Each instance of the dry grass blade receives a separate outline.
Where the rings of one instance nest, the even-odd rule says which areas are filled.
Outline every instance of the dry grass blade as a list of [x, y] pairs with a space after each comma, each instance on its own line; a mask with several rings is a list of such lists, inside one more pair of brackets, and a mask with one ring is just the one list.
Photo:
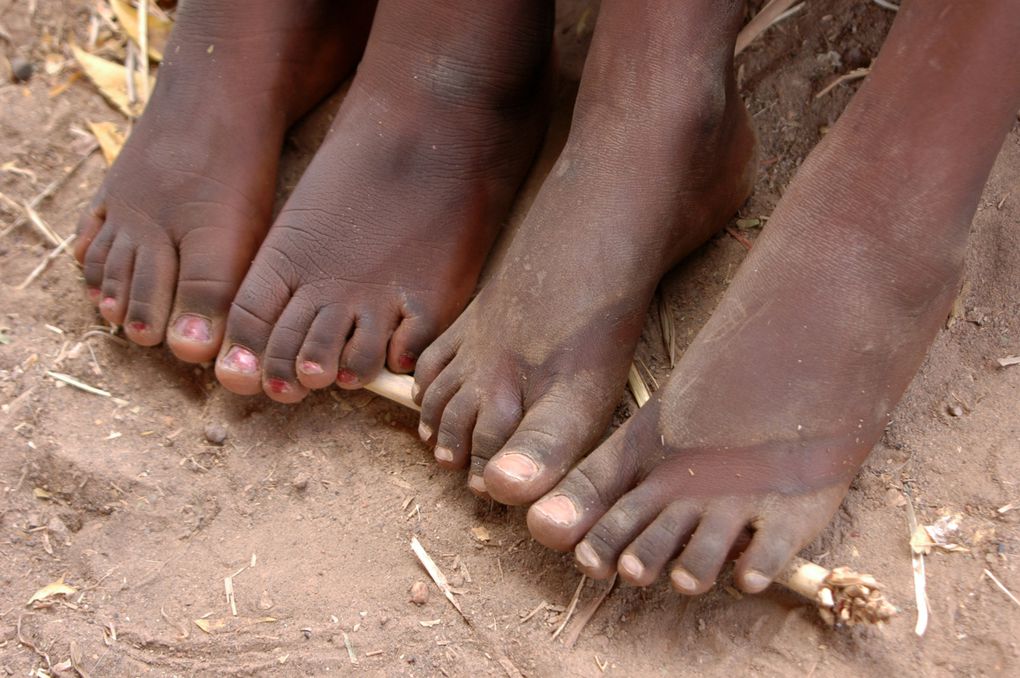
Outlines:
[[72, 234], [58, 244], [56, 248], [49, 252], [44, 258], [30, 273], [26, 278], [16, 289], [23, 290], [42, 274], [51, 262], [67, 249], [68, 245], [74, 240], [76, 236]]
[[628, 376], [628, 383], [634, 397], [639, 407], [643, 407], [650, 399], [651, 393], [643, 377], [637, 367], [636, 363], [631, 363], [630, 370]]
[[819, 99], [841, 84], [845, 82], [866, 77], [870, 72], [870, 66], [858, 68], [841, 75], [836, 78], [815, 95], [815, 99]]
[[[56, 193], [99, 147], [96, 145], [88, 149], [86, 153], [69, 169], [60, 177], [49, 184], [38, 194], [27, 203], [26, 207], [30, 207], [34, 210], [44, 201]], [[29, 217], [27, 213], [17, 219], [3, 230], [0, 234], [0, 238], [4, 237], [14, 230], [29, 222]]]
[[61, 242], [61, 238], [56, 233], [41, 217], [35, 209], [29, 204], [24, 204], [23, 208], [28, 218], [29, 222], [49, 243], [55, 247], [60, 246]]
[[1011, 592], [1008, 589], [992, 572], [987, 569], [983, 569], [983, 574], [992, 581], [995, 586], [999, 589], [1015, 604], [1020, 608], [1020, 600]]
[[615, 587], [617, 580], [617, 576], [615, 573], [612, 578], [595, 599], [579, 614], [576, 622], [565, 636], [564, 643], [568, 648], [572, 648], [580, 636], [582, 632], [608, 596]]
[[676, 359], [676, 340], [674, 319], [668, 304], [663, 296], [660, 294], [658, 301], [658, 312], [662, 337], [663, 342], [665, 346], [669, 361], [669, 365], [671, 369], [675, 367]]
[[[914, 631], [917, 636], [923, 636], [927, 628], [929, 613], [929, 607], [926, 589], [926, 576], [924, 560], [924, 554], [911, 550], [913, 578], [917, 610], [917, 618]], [[911, 537], [919, 527], [909, 494], [905, 494], [909, 533]]]
[[470, 625], [470, 621], [464, 612], [459, 603], [455, 598], [451, 589], [445, 576], [434, 561], [429, 555], [416, 537], [413, 537], [411, 541], [411, 547], [415, 555], [444, 595], [466, 622]]
[[[147, 0], [140, 1], [138, 10], [123, 0], [110, 0], [110, 6], [120, 25], [129, 38], [137, 44], [153, 60], [157, 62], [162, 61], [168, 39], [173, 26], [172, 22], [151, 12]], [[144, 22], [141, 16], [143, 9], [145, 13]], [[143, 25], [146, 29], [142, 32]]]
[[761, 34], [775, 23], [785, 18], [784, 14], [797, 0], [771, 0], [739, 33], [736, 41], [735, 54], [738, 55]]
[[581, 579], [564, 614], [564, 619], [554, 632], [551, 639], [555, 640], [560, 635], [573, 615], [578, 603], [582, 591], [587, 579], [586, 575], [582, 575]]
[[104, 397], [111, 397], [112, 394], [104, 390], [91, 386], [72, 377], [66, 374], [51, 371], [47, 371], [46, 374], [55, 380], [63, 382], [80, 390], [96, 395]]
[[[71, 45], [71, 49], [82, 69], [103, 95], [107, 99], [124, 114], [130, 118], [138, 117], [144, 108], [145, 100], [132, 101], [127, 82], [129, 70], [124, 66], [88, 53], [76, 45]], [[142, 88], [143, 74], [133, 72], [131, 77], [134, 88], [138, 91], [150, 91], [155, 79], [150, 77], [146, 90]]]

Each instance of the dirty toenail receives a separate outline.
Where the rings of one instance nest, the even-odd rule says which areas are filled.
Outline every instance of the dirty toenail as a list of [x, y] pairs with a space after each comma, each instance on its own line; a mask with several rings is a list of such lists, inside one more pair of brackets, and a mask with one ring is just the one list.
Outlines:
[[87, 295], [90, 300], [96, 303], [99, 299], [101, 292], [98, 288], [87, 288]]
[[619, 561], [618, 568], [630, 577], [636, 579], [641, 579], [645, 569], [643, 564], [639, 558], [631, 554], [624, 554]]
[[683, 569], [677, 568], [671, 572], [670, 577], [673, 584], [678, 590], [688, 593], [692, 593], [698, 588], [698, 581]]
[[487, 489], [483, 476], [471, 474], [468, 479], [468, 487], [478, 494], [487, 494]]
[[601, 565], [601, 560], [593, 548], [587, 542], [581, 542], [575, 548], [575, 557], [580, 565], [588, 569], [598, 569]]
[[420, 422], [418, 429], [418, 434], [422, 441], [427, 442], [431, 439], [433, 433], [431, 428], [423, 422]]
[[325, 373], [322, 366], [313, 361], [303, 361], [301, 365], [301, 371], [306, 374], [313, 375], [317, 375]]
[[258, 368], [258, 359], [252, 352], [244, 348], [237, 346], [233, 346], [228, 351], [223, 360], [224, 366], [234, 371], [251, 374], [257, 372]]
[[434, 455], [437, 460], [449, 463], [453, 461], [453, 454], [451, 450], [447, 448], [443, 447], [437, 447], [434, 452]]
[[398, 357], [398, 366], [403, 370], [412, 370], [415, 366], [416, 360], [414, 356], [410, 354], [405, 353]]
[[100, 304], [101, 308], [107, 309], [111, 309], [115, 308], [117, 304], [117, 300], [112, 297], [105, 297]]
[[562, 526], [571, 526], [579, 519], [578, 511], [573, 501], [564, 495], [557, 495], [543, 500], [534, 505], [533, 509], [545, 516], [547, 520]]
[[347, 384], [353, 384], [357, 382], [358, 378], [356, 374], [349, 370], [345, 369], [342, 369], [338, 372], [337, 379], [340, 383]]
[[496, 468], [514, 480], [525, 481], [529, 481], [537, 475], [539, 471], [538, 465], [529, 457], [520, 453], [507, 453], [500, 457], [495, 463]]
[[128, 324], [129, 329], [135, 332], [143, 332], [147, 329], [147, 325], [143, 322], [139, 321], [133, 321]]
[[748, 570], [744, 575], [743, 579], [745, 590], [752, 593], [757, 593], [767, 588], [771, 582], [770, 578], [760, 572], [753, 570]]
[[174, 335], [194, 342], [203, 343], [211, 341], [211, 326], [207, 319], [198, 316], [185, 314], [178, 317], [174, 324]]
[[281, 394], [289, 392], [291, 390], [291, 386], [284, 379], [278, 378], [271, 378], [267, 380], [267, 385], [270, 391], [274, 393]]

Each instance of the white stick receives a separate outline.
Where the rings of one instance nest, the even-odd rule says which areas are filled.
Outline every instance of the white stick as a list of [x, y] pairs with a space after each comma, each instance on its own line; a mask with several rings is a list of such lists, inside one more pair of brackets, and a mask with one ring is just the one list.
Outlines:
[[364, 387], [368, 390], [406, 407], [417, 411], [421, 409], [414, 402], [412, 395], [415, 380], [410, 375], [398, 375], [384, 369], [375, 380]]

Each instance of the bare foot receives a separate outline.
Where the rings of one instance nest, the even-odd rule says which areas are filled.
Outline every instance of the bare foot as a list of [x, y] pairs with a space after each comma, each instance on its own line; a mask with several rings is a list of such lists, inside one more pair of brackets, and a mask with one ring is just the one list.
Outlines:
[[395, 372], [411, 372], [421, 351], [459, 314], [473, 292], [485, 257], [540, 144], [545, 127], [551, 72], [552, 4], [544, 0], [517, 0], [483, 5], [465, 0], [422, 3], [411, 0], [382, 0], [365, 56], [331, 131], [269, 233], [234, 302], [216, 374], [225, 387], [239, 394], [265, 393], [279, 402], [297, 402], [311, 389], [332, 385], [355, 389], [372, 380], [385, 364]]
[[649, 302], [662, 274], [719, 229], [746, 198], [752, 182], [754, 137], [732, 76], [732, 51], [724, 44], [734, 36], [741, 18], [737, 3], [722, 12], [716, 2], [678, 3], [664, 1], [647, 3], [604, 2], [586, 65], [569, 139], [516, 237], [502, 267], [453, 326], [420, 358], [416, 373], [423, 439], [436, 443], [435, 458], [447, 468], [471, 467], [468, 483], [476, 492], [513, 505], [533, 501], [550, 489], [601, 437], [620, 398]]
[[[814, 538], [829, 521], [864, 459], [881, 436], [891, 411], [921, 363], [958, 290], [967, 233], [984, 182], [1020, 102], [1020, 61], [1009, 36], [1020, 28], [1020, 11], [1004, 2], [975, 13], [946, 1], [905, 2], [872, 74], [843, 117], [804, 164], [718, 307], [659, 394], [529, 511], [527, 524], [537, 540], [555, 549], [574, 549], [579, 567], [590, 576], [605, 577], [615, 571], [633, 584], [648, 585], [678, 555], [669, 575], [674, 587], [692, 595], [710, 588], [727, 557], [748, 530], [754, 534], [737, 563], [737, 582], [748, 592], [762, 591], [794, 554]], [[962, 111], [955, 101], [981, 102]], [[1011, 73], [1005, 84], [997, 74]]]
[[213, 359], [219, 348], [230, 303], [269, 225], [280, 150], [287, 127], [339, 84], [360, 58], [375, 4], [364, 0], [340, 3], [312, 0], [283, 3], [267, 0], [242, 3], [208, 0], [182, 5], [151, 102], [79, 224], [76, 257], [83, 263], [88, 294], [108, 321], [125, 325], [125, 334], [139, 345], [157, 345], [164, 340], [179, 358], [193, 363]]

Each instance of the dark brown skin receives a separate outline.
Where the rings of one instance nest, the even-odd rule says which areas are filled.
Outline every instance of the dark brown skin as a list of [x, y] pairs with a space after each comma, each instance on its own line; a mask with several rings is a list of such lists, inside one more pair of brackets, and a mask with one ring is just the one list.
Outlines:
[[515, 0], [504, 2], [381, 0], [362, 64], [329, 134], [268, 235], [234, 301], [216, 371], [223, 386], [239, 394], [265, 393], [279, 402], [297, 402], [311, 390], [337, 384], [355, 389], [372, 380], [385, 364], [394, 372], [410, 372], [424, 348], [460, 314], [474, 290], [481, 267], [543, 137], [551, 93], [553, 5], [546, 0]]
[[613, 0], [603, 3], [585, 69], [568, 141], [515, 238], [502, 267], [458, 320], [421, 358], [415, 373], [423, 439], [436, 443], [435, 457], [446, 468], [471, 468], [468, 484], [477, 492], [514, 505], [533, 501], [553, 487], [577, 460], [597, 443], [618, 403], [651, 297], [663, 273], [721, 228], [748, 195], [753, 179], [754, 138], [732, 74], [732, 44], [742, 17], [740, 3], [690, 2], [702, 14], [696, 23], [675, 14], [681, 4], [668, 0], [632, 3]]
[[748, 593], [764, 590], [788, 560], [828, 523], [864, 459], [881, 436], [892, 409], [914, 375], [958, 292], [968, 231], [984, 183], [1020, 105], [1020, 57], [1014, 42], [1020, 31], [1020, 5], [1010, 0], [964, 3], [947, 0], [906, 0], [873, 70], [848, 109], [802, 167], [712, 317], [656, 397], [529, 510], [528, 525], [537, 540], [555, 549], [574, 549], [580, 569], [595, 578], [618, 573], [632, 584], [649, 585], [669, 563], [671, 583], [682, 593], [697, 594], [710, 588], [728, 555], [748, 530], [754, 534], [735, 567], [737, 582]]
[[339, 84], [352, 71], [363, 50], [374, 10], [374, 1], [260, 0], [238, 3], [225, 0], [183, 1], [150, 104], [79, 225], [75, 254], [82, 263], [89, 296], [107, 320], [124, 325], [126, 336], [145, 347], [165, 342], [180, 359], [191, 362], [210, 361], [219, 350], [229, 305], [269, 225], [277, 175], [277, 164], [286, 129]]

